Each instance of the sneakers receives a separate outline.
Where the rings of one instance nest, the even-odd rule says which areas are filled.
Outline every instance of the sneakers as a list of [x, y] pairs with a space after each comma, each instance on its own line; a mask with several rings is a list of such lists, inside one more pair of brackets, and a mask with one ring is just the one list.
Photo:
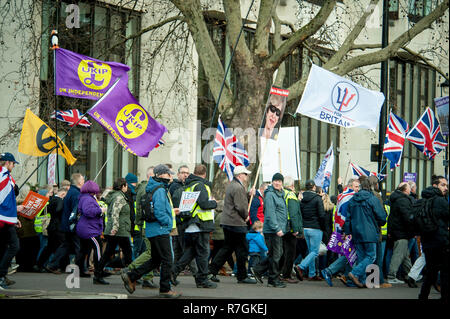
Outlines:
[[161, 292], [160, 291], [159, 296], [163, 298], [170, 298], [175, 299], [173, 298], [178, 298], [183, 294], [179, 293], [178, 293], [174, 291], [169, 291], [167, 292], [163, 292], [165, 293]]
[[359, 280], [359, 279], [350, 272], [349, 274], [348, 272], [348, 276], [355, 285], [360, 288], [363, 288], [364, 286]]
[[4, 277], [0, 277], [0, 290], [4, 290], [8, 289], [8, 286], [6, 282], [6, 278]]
[[294, 270], [298, 279], [301, 281], [303, 281], [304, 276], [303, 274], [303, 270], [299, 267], [301, 266], [296, 265], [295, 267], [294, 265]]
[[17, 272], [17, 270], [19, 267], [19, 265], [17, 264], [12, 264], [8, 269], [8, 273], [6, 274], [11, 275]]
[[105, 281], [102, 277], [94, 277], [93, 280], [93, 284], [105, 285], [109, 285], [109, 283]]
[[246, 278], [242, 280], [238, 280], [238, 283], [245, 284], [255, 284], [258, 282], [254, 279], [252, 279], [248, 277], [246, 277]]
[[206, 281], [202, 283], [198, 283], [196, 284], [197, 288], [213, 288], [211, 289], [217, 288], [217, 284], [213, 282], [206, 280], [208, 281]]
[[136, 283], [131, 281], [131, 280], [126, 272], [122, 272], [121, 275], [121, 279], [123, 280], [125, 289], [131, 294], [135, 291], [135, 289]]
[[406, 282], [410, 288], [416, 288], [418, 287], [414, 279], [408, 276], [406, 280]]
[[285, 288], [286, 286], [286, 284], [280, 281], [275, 281], [273, 282], [268, 282], [267, 286], [269, 287], [280, 288]]
[[212, 281], [217, 283], [221, 281], [216, 277], [217, 276], [213, 274], [209, 274], [208, 277], [208, 279]]
[[388, 279], [388, 283], [391, 284], [404, 284], [405, 282], [400, 280], [396, 278], [392, 279]]
[[147, 289], [155, 289], [160, 287], [152, 281], [154, 280], [148, 281], [149, 280], [144, 280], [142, 283], [142, 288]]
[[256, 280], [261, 283], [263, 283], [262, 277], [260, 273], [259, 275], [259, 273], [255, 271], [253, 267], [250, 268], [251, 272]]
[[330, 287], [334, 286], [333, 285], [332, 282], [332, 280], [331, 276], [326, 269], [323, 269], [321, 272], [322, 275], [325, 280]]

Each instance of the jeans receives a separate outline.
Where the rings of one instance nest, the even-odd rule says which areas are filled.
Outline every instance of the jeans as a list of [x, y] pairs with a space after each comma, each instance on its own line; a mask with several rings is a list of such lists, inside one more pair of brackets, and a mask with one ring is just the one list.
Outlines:
[[146, 261], [141, 265], [128, 273], [130, 280], [134, 282], [150, 271], [161, 267], [160, 278], [160, 292], [163, 293], [169, 292], [171, 289], [170, 282], [173, 257], [171, 249], [171, 239], [169, 235], [162, 235], [149, 238], [150, 244], [151, 244], [152, 258]]
[[419, 256], [419, 253], [416, 237], [412, 238], [408, 241], [408, 251], [410, 252], [410, 256], [411, 264], [414, 264], [416, 260]]
[[208, 268], [209, 246], [209, 232], [197, 232], [195, 233], [185, 233], [185, 247], [183, 255], [179, 258], [177, 262], [174, 266], [174, 272], [176, 276], [195, 258], [198, 270], [194, 276], [197, 284], [207, 283]]
[[140, 234], [133, 237], [132, 255], [132, 259], [134, 260], [140, 256], [140, 255], [146, 251], [146, 246], [144, 240], [144, 239]]
[[325, 269], [330, 275], [333, 275], [341, 271], [344, 272], [347, 264], [348, 265], [349, 265], [347, 259], [344, 255], [340, 255], [332, 264]]
[[384, 283], [383, 264], [384, 254], [386, 241], [382, 241], [381, 242], [377, 242], [377, 252], [376, 263], [379, 268], [380, 276], [379, 283], [382, 284]]
[[309, 278], [316, 276], [315, 260], [319, 253], [320, 243], [322, 239], [323, 233], [320, 229], [304, 228], [304, 233], [308, 248], [309, 253], [302, 261], [299, 266], [303, 270], [309, 267]]
[[280, 265], [280, 260], [283, 253], [283, 239], [276, 234], [266, 233], [264, 235], [266, 244], [268, 248], [268, 257], [255, 266], [254, 269], [258, 274], [263, 274], [268, 270], [268, 282], [273, 283], [279, 281], [279, 276], [281, 272]]
[[38, 258], [37, 265], [38, 267], [43, 268], [46, 264], [47, 262], [50, 263], [51, 256], [55, 253], [59, 246], [63, 243], [64, 239], [64, 234], [58, 231], [49, 231], [48, 234], [48, 242]]
[[352, 269], [351, 273], [358, 278], [359, 281], [364, 284], [366, 280], [366, 267], [372, 264], [376, 261], [377, 249], [377, 243], [354, 243], [356, 251], [357, 257], [357, 261], [356, 266]]
[[46, 246], [47, 246], [48, 242], [48, 236], [44, 236], [42, 232], [40, 234], [39, 232], [40, 248], [37, 257], [38, 260], [43, 251]]
[[394, 244], [393, 253], [391, 261], [389, 268], [388, 279], [395, 279], [398, 271], [399, 267], [403, 264], [406, 274], [409, 273], [412, 266], [411, 261], [409, 257], [408, 240], [406, 239], [395, 240]]
[[8, 244], [7, 245], [6, 249], [3, 254], [4, 255], [0, 255], [0, 278], [4, 277], [8, 274], [8, 269], [12, 260], [19, 250], [20, 246], [19, 241], [17, 234], [15, 225], [5, 224], [0, 230], [0, 242]]
[[223, 247], [219, 250], [209, 266], [209, 272], [214, 275], [218, 275], [218, 272], [234, 251], [236, 255], [237, 273], [237, 280], [239, 281], [243, 280], [247, 278], [247, 274], [246, 263], [248, 259], [248, 243], [246, 239], [246, 233], [233, 232], [227, 229], [223, 229], [225, 238]]
[[416, 281], [419, 279], [420, 275], [420, 274], [422, 270], [426, 264], [425, 254], [423, 252], [422, 255], [418, 258], [416, 260], [409, 272], [408, 275], [408, 276]]

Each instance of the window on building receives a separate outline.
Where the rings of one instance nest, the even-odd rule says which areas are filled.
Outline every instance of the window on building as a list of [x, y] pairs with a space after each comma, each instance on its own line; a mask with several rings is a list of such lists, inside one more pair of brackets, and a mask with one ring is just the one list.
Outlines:
[[399, 0], [389, 0], [389, 19], [394, 20], [400, 19], [399, 18]]
[[[93, 1], [80, 1], [76, 3], [80, 12], [80, 27], [68, 29], [66, 25], [66, 19], [70, 12], [65, 12], [71, 1], [55, 1], [44, 0], [42, 9], [42, 40], [40, 88], [40, 116], [56, 130], [61, 138], [70, 128], [67, 124], [50, 119], [50, 113], [55, 109], [55, 97], [58, 110], [78, 109], [84, 113], [96, 102], [84, 99], [77, 99], [54, 95], [53, 70], [53, 53], [49, 50], [50, 44], [50, 34], [52, 29], [58, 29], [59, 46], [66, 49], [102, 60], [119, 62], [129, 65], [131, 69], [128, 73], [129, 77], [129, 89], [139, 99], [139, 60], [140, 42], [138, 38], [122, 43], [123, 39], [139, 31], [141, 22], [141, 13]], [[73, 129], [64, 141], [78, 161], [72, 166], [66, 165], [63, 158], [59, 156], [59, 181], [70, 178], [71, 174], [78, 172], [84, 174], [87, 179], [93, 179], [97, 177], [96, 182], [102, 187], [112, 186], [114, 180], [125, 175], [130, 172], [136, 174], [137, 168], [137, 158], [118, 145], [97, 122], [88, 117], [92, 124], [90, 128], [77, 127]], [[38, 175], [39, 184], [45, 184], [47, 180], [47, 172], [46, 165], [42, 165]], [[115, 45], [121, 43], [111, 49]]]
[[[394, 113], [402, 118], [409, 124], [410, 128], [414, 126], [427, 107], [429, 107], [435, 110], [433, 100], [436, 96], [436, 71], [423, 64], [413, 62], [409, 60], [401, 59], [394, 59], [389, 62], [389, 74], [390, 80], [389, 95], [390, 107]], [[432, 173], [434, 170], [434, 162], [427, 159], [412, 143], [405, 141], [401, 165], [393, 171], [389, 171], [386, 184], [386, 192], [392, 192], [403, 180], [404, 172], [417, 173], [417, 194], [430, 185]]]
[[422, 18], [426, 16], [431, 13], [431, 11], [435, 9], [437, 5], [437, 1], [435, 0], [409, 0], [408, 13], [408, 17], [410, 22], [416, 23], [417, 22]]
[[[299, 185], [303, 186], [305, 181], [314, 177], [321, 162], [332, 141], [333, 143], [336, 155], [335, 160], [334, 177], [330, 189], [330, 194], [334, 194], [336, 189], [336, 181], [339, 174], [339, 151], [338, 153], [340, 130], [338, 126], [331, 125], [297, 114], [295, 118], [286, 113], [294, 114], [300, 99], [288, 101], [285, 114], [283, 118], [281, 127], [291, 127], [295, 126], [299, 127], [299, 134], [298, 139], [300, 148], [299, 155], [301, 181]], [[201, 136], [209, 127], [215, 103], [214, 97], [210, 91], [201, 61], [199, 61], [198, 84], [198, 118], [201, 122]], [[314, 63], [321, 65], [320, 60], [310, 55], [306, 49], [299, 48], [286, 60], [287, 70], [284, 85], [285, 89], [297, 81], [304, 74], [308, 74], [309, 70], [304, 67], [310, 65], [309, 58], [313, 59]], [[225, 69], [225, 61], [229, 61], [231, 54], [224, 31], [225, 27], [215, 23], [208, 24], [210, 34], [217, 50], [218, 50], [221, 61]], [[227, 80], [233, 90], [236, 95], [235, 85], [236, 81], [234, 77], [233, 66], [229, 73]], [[254, 30], [247, 28], [244, 31], [246, 43], [251, 46]], [[214, 161], [208, 172], [214, 174], [219, 168]], [[212, 140], [210, 135], [210, 140], [201, 140], [201, 150]], [[213, 127], [215, 128], [217, 122], [213, 122]], [[198, 155], [199, 160], [201, 155], [199, 150]], [[329, 55], [329, 52], [322, 52]]]

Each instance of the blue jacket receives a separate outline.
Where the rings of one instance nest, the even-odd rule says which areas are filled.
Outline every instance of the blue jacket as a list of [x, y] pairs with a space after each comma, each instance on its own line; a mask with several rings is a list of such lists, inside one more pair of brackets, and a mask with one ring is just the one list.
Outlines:
[[371, 191], [361, 190], [355, 194], [349, 202], [347, 210], [347, 215], [344, 226], [344, 230], [345, 234], [351, 234], [353, 243], [375, 243], [379, 241], [380, 237], [380, 227], [386, 223], [387, 216], [380, 202]]
[[163, 235], [167, 235], [171, 232], [173, 224], [172, 207], [169, 201], [167, 193], [168, 191], [168, 185], [165, 183], [156, 180], [151, 176], [146, 187], [146, 193], [151, 191], [160, 185], [163, 185], [164, 187], [158, 189], [153, 193], [154, 213], [157, 221], [149, 223], [148, 221], [146, 224], [146, 237], [149, 238]]
[[252, 230], [246, 234], [246, 238], [249, 246], [249, 253], [261, 253], [269, 251], [265, 243], [264, 238], [262, 234]]
[[61, 216], [61, 220], [60, 229], [63, 232], [70, 232], [69, 224], [68, 221], [71, 213], [75, 207], [77, 207], [79, 200], [80, 193], [80, 189], [76, 186], [75, 185], [71, 185], [69, 190], [64, 198], [63, 203], [63, 211]]

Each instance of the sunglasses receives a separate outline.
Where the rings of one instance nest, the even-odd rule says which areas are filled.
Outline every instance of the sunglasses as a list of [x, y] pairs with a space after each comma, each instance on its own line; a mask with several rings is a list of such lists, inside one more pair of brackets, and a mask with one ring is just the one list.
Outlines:
[[281, 110], [273, 105], [271, 104], [270, 103], [269, 107], [268, 107], [271, 112], [276, 114], [278, 116], [282, 115], [281, 114]]

